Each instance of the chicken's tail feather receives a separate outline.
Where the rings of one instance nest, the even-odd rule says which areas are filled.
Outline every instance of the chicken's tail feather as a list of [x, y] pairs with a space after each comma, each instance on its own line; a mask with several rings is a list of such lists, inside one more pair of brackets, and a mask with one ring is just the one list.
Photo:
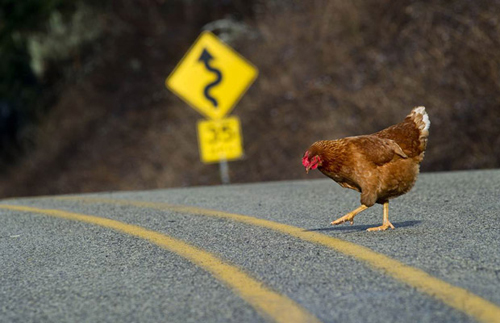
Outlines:
[[428, 131], [430, 126], [430, 122], [429, 117], [423, 106], [418, 106], [420, 107], [415, 107], [410, 114], [413, 120], [417, 125], [418, 128], [423, 132], [427, 132], [426, 134], [428, 137]]
[[418, 128], [419, 132], [420, 151], [425, 151], [427, 145], [427, 141], [429, 134], [430, 122], [429, 117], [423, 106], [419, 106], [414, 108], [411, 112], [409, 116]]

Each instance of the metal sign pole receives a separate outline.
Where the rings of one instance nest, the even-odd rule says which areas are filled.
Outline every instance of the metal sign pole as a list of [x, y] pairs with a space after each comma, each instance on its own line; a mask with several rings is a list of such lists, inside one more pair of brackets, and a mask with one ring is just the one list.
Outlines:
[[221, 180], [222, 184], [230, 184], [229, 169], [228, 163], [226, 159], [224, 158], [225, 159], [221, 159], [219, 163], [220, 173]]

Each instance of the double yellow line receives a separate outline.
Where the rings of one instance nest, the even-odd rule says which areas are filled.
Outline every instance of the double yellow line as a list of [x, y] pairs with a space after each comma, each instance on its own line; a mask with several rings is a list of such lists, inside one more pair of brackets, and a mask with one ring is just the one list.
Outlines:
[[92, 203], [119, 204], [161, 210], [165, 210], [196, 215], [209, 216], [227, 219], [269, 229], [330, 248], [361, 261], [377, 269], [401, 282], [442, 301], [446, 304], [482, 322], [495, 322], [500, 323], [500, 307], [462, 288], [454, 286], [434, 277], [419, 269], [404, 264], [394, 259], [365, 247], [346, 241], [319, 233], [307, 231], [301, 228], [249, 216], [195, 207], [151, 202], [96, 198], [63, 197], [62, 199], [69, 199]]
[[142, 227], [100, 217], [50, 209], [43, 209], [17, 205], [8, 205], [0, 204], [0, 208], [23, 212], [38, 213], [60, 218], [88, 223], [112, 229], [149, 241], [154, 244], [183, 257], [211, 273], [216, 278], [224, 283], [232, 289], [259, 312], [263, 316], [271, 320], [284, 323], [293, 322], [320, 322], [317, 318], [292, 300], [273, 291], [238, 268], [227, 263], [216, 256], [186, 243], [182, 241]]
[[[405, 284], [442, 301], [446, 304], [482, 322], [500, 322], [500, 307], [462, 288], [451, 285], [432, 276], [421, 270], [404, 264], [385, 255], [373, 251], [365, 247], [336, 238], [314, 232], [308, 232], [301, 228], [249, 216], [195, 207], [149, 202], [96, 198], [62, 197], [58, 199], [73, 200], [89, 203], [118, 204], [198, 215], [216, 217], [240, 222], [273, 230], [306, 241], [321, 245], [357, 259]], [[37, 209], [21, 206], [4, 205], [0, 204], [0, 207], [21, 211], [40, 213], [99, 225], [115, 229], [150, 241], [164, 248], [179, 254], [209, 271], [216, 277], [231, 287], [244, 299], [260, 312], [278, 322], [313, 322], [318, 320], [301, 307], [285, 297], [275, 293], [263, 286], [241, 271], [225, 263], [216, 257], [180, 241], [143, 228], [107, 219], [54, 210]], [[236, 286], [238, 282], [245, 281], [244, 286]], [[269, 308], [269, 303], [274, 303], [274, 307]], [[220, 264], [212, 267], [211, 263]], [[230, 276], [239, 278], [234, 280]], [[256, 289], [260, 286], [262, 290]]]

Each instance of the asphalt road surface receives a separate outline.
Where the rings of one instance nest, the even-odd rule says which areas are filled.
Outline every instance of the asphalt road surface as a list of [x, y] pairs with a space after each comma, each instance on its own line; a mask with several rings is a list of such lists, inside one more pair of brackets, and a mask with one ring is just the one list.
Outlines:
[[352, 225], [329, 226], [331, 221], [359, 206], [359, 193], [342, 188], [330, 180], [296, 181], [224, 186], [2, 200], [0, 204], [0, 322], [351, 322], [500, 322], [500, 170], [422, 174], [411, 192], [390, 202], [389, 216], [396, 229], [382, 232], [366, 232], [367, 227], [381, 225], [383, 206], [377, 205], [358, 215]]

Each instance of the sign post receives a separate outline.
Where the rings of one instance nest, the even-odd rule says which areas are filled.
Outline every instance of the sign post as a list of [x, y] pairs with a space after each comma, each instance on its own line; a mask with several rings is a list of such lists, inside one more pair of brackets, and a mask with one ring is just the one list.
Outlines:
[[221, 181], [225, 184], [229, 183], [228, 161], [240, 159], [243, 155], [242, 141], [240, 121], [237, 117], [226, 117], [257, 77], [259, 71], [251, 63], [209, 31], [204, 31], [198, 38], [166, 80], [166, 86], [194, 109], [209, 119], [198, 121], [198, 139], [200, 151], [200, 159], [205, 163], [220, 162]]

